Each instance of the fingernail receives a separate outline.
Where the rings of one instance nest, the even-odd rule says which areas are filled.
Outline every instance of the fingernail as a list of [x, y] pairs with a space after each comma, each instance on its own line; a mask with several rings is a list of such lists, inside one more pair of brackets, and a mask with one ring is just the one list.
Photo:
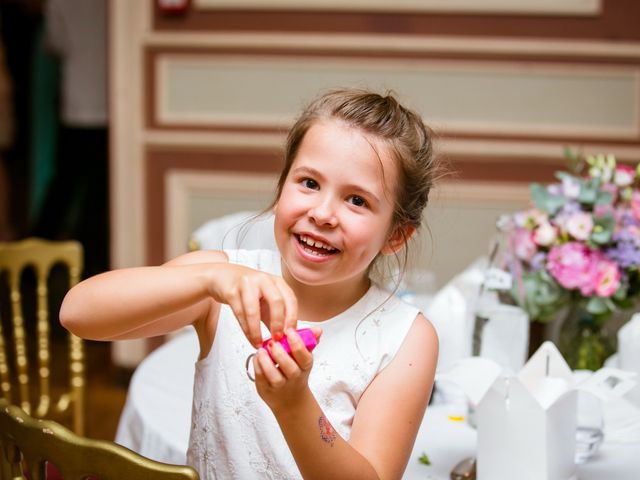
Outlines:
[[273, 348], [275, 342], [273, 341], [275, 340], [270, 340], [268, 343], [269, 348]]
[[287, 334], [289, 335], [293, 335], [295, 333], [295, 329], [291, 327], [287, 328]]

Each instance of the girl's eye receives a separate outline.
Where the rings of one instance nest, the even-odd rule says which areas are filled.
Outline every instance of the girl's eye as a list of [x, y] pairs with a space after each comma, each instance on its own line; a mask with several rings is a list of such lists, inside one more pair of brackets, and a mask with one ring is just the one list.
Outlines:
[[366, 207], [367, 203], [365, 199], [359, 196], [353, 196], [349, 198], [350, 203], [358, 207]]
[[315, 180], [307, 178], [307, 179], [302, 180], [302, 185], [307, 188], [311, 189], [315, 189], [314, 190], [318, 188], [318, 184]]

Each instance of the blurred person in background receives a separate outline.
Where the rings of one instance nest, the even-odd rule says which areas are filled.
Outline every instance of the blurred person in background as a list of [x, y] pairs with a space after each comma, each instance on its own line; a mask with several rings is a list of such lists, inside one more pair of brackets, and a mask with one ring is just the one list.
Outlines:
[[60, 112], [56, 168], [33, 230], [36, 235], [53, 239], [77, 239], [83, 244], [85, 251], [85, 276], [90, 276], [108, 269], [109, 263], [108, 241], [109, 235], [108, 187], [109, 183], [108, 161], [107, 44], [106, 0], [48, 0], [44, 6], [45, 20], [45, 46], [60, 59], [61, 80], [60, 97]]
[[[5, 158], [6, 152], [12, 143], [14, 126], [13, 112], [12, 85], [5, 61], [4, 44], [0, 35], [0, 241], [5, 241], [13, 239], [13, 230], [10, 220], [10, 207], [9, 182], [5, 162]], [[2, 27], [0, 20], [0, 28]]]

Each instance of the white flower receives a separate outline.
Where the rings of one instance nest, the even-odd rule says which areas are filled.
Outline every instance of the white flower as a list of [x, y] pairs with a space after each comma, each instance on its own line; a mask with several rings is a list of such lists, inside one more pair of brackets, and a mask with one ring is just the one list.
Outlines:
[[578, 240], [586, 240], [590, 235], [594, 226], [592, 216], [585, 212], [579, 212], [571, 215], [568, 219], [565, 225], [566, 231], [573, 237]]
[[536, 228], [533, 233], [533, 239], [536, 244], [542, 246], [548, 246], [552, 244], [557, 238], [557, 229], [549, 223], [545, 222]]
[[618, 165], [616, 168], [614, 178], [614, 182], [616, 186], [623, 187], [629, 186], [633, 183], [635, 175], [635, 170], [629, 166], [625, 165]]

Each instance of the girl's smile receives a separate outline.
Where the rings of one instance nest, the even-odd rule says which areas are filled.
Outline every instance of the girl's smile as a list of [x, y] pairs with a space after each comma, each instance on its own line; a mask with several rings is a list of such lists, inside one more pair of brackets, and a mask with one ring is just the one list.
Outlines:
[[385, 251], [392, 220], [397, 179], [397, 168], [385, 145], [358, 129], [336, 120], [327, 120], [313, 125], [305, 135], [284, 185], [276, 207], [275, 237], [282, 256], [283, 274], [288, 281], [309, 285], [332, 285], [342, 290], [348, 286], [360, 290], [364, 284], [368, 284], [367, 269], [378, 254]]
[[335, 254], [340, 253], [338, 249], [330, 245], [322, 239], [315, 237], [310, 234], [296, 234], [295, 236], [298, 240], [300, 247], [302, 250], [301, 255], [308, 256], [311, 261], [323, 261], [323, 259]]

